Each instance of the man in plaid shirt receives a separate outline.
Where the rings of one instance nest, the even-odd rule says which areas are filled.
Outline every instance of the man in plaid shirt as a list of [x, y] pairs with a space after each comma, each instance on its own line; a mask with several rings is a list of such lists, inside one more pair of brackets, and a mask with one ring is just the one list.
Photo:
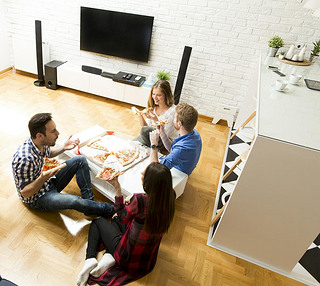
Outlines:
[[[85, 157], [79, 155], [70, 159], [65, 162], [67, 166], [60, 170], [52, 171], [45, 175], [42, 171], [45, 157], [51, 158], [56, 156], [67, 150], [71, 150], [79, 144], [79, 139], [71, 141], [71, 137], [61, 146], [54, 147], [59, 135], [58, 131], [50, 113], [40, 113], [33, 116], [30, 120], [28, 125], [31, 136], [19, 147], [13, 157], [12, 165], [14, 180], [20, 200], [32, 208], [41, 211], [57, 211], [65, 209], [73, 209], [86, 214], [95, 214], [105, 216], [113, 214], [114, 210], [113, 206], [108, 203], [95, 202], [92, 190], [88, 164]], [[80, 189], [82, 198], [75, 195], [60, 193], [70, 182], [75, 174], [77, 182]]]

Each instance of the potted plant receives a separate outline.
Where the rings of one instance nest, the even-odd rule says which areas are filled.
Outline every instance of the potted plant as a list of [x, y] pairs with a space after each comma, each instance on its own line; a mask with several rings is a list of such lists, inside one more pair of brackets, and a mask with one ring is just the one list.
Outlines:
[[170, 72], [166, 72], [163, 70], [159, 71], [158, 71], [156, 76], [158, 76], [156, 77], [160, 80], [168, 80], [166, 81], [170, 80]]
[[283, 59], [285, 56], [286, 52], [284, 51], [280, 51], [279, 55], [279, 59]]
[[271, 38], [270, 39], [268, 42], [269, 49], [268, 56], [273, 57], [275, 56], [279, 48], [283, 47], [284, 41], [283, 43], [283, 39], [279, 36], [276, 35]]
[[320, 40], [316, 42], [313, 42], [313, 48], [310, 55], [310, 59], [309, 59], [311, 63], [313, 61], [315, 56], [319, 56], [320, 50]]

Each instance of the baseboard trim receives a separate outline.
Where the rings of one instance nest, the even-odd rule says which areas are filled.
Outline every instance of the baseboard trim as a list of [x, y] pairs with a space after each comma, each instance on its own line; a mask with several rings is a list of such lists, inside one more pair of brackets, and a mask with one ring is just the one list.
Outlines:
[[13, 67], [10, 67], [6, 69], [0, 71], [0, 74], [3, 74], [13, 69], [11, 68]]

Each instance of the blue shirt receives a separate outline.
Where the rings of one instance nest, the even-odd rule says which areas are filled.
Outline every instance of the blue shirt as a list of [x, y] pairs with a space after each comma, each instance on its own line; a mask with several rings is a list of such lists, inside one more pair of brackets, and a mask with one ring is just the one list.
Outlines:
[[50, 146], [44, 146], [44, 153], [42, 154], [38, 148], [34, 144], [30, 137], [21, 145], [13, 156], [12, 167], [15, 184], [18, 192], [19, 197], [22, 202], [29, 203], [33, 202], [43, 195], [49, 190], [49, 180], [45, 182], [39, 191], [30, 197], [26, 199], [21, 195], [21, 191], [25, 186], [34, 181], [39, 177], [42, 171], [43, 166], [45, 157], [49, 157], [50, 153]]
[[170, 154], [162, 158], [160, 162], [165, 165], [170, 169], [174, 167], [179, 170], [189, 175], [190, 175], [196, 166], [198, 162], [200, 155], [202, 147], [202, 141], [200, 135], [197, 130], [194, 129], [193, 131], [187, 134], [179, 137], [174, 140], [170, 152]]

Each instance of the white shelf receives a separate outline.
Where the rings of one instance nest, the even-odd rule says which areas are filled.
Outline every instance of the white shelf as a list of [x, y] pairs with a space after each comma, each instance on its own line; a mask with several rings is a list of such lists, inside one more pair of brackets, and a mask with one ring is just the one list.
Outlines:
[[[319, 221], [320, 211], [318, 204], [320, 197], [318, 183], [316, 179], [318, 175], [320, 156], [319, 147], [320, 133], [315, 131], [319, 125], [319, 107], [320, 93], [307, 89], [304, 82], [297, 86], [289, 86], [290, 93], [276, 92], [271, 86], [279, 76], [267, 69], [266, 65], [262, 62], [257, 84], [258, 88], [256, 139], [252, 144], [250, 153], [235, 183], [234, 189], [227, 206], [215, 229], [210, 229], [208, 240], [208, 245], [297, 280], [303, 280], [292, 275], [292, 271], [319, 233]], [[303, 72], [310, 78], [318, 77], [319, 67], [311, 67]], [[288, 76], [295, 68], [287, 67], [282, 67]], [[214, 211], [216, 212], [218, 201], [216, 201]], [[277, 64], [269, 61], [268, 66]], [[219, 187], [221, 187], [221, 177]]]

